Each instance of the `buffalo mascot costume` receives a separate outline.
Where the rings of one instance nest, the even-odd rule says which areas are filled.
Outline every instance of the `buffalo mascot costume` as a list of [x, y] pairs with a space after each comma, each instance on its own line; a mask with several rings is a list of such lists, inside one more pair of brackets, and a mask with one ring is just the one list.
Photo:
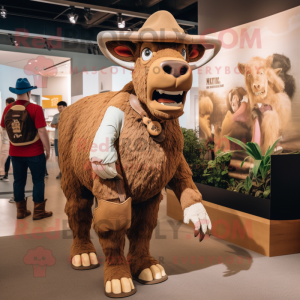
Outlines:
[[[101, 93], [83, 98], [70, 106], [61, 114], [59, 125], [59, 156], [62, 175], [62, 188], [67, 200], [65, 211], [68, 216], [69, 225], [73, 233], [73, 241], [70, 254], [73, 268], [77, 270], [93, 269], [99, 266], [95, 248], [90, 237], [91, 226], [96, 232], [105, 255], [104, 274], [105, 294], [109, 297], [119, 298], [131, 295], [136, 292], [132, 279], [149, 285], [165, 281], [168, 277], [163, 267], [151, 255], [149, 250], [152, 233], [157, 223], [159, 206], [162, 199], [161, 191], [168, 183], [181, 203], [185, 223], [192, 221], [195, 225], [196, 235], [203, 239], [205, 234], [210, 232], [211, 222], [201, 201], [202, 197], [192, 179], [192, 173], [183, 156], [183, 137], [178, 119], [183, 114], [187, 93], [192, 85], [192, 71], [211, 60], [221, 48], [221, 42], [216, 38], [205, 36], [189, 35], [179, 26], [173, 16], [167, 11], [158, 11], [149, 17], [139, 31], [103, 31], [98, 34], [98, 44], [103, 54], [113, 62], [132, 71], [132, 81], [123, 87], [122, 91]], [[125, 258], [124, 247], [126, 234], [130, 243], [129, 252]], [[94, 196], [97, 200], [96, 209], [92, 212]]]

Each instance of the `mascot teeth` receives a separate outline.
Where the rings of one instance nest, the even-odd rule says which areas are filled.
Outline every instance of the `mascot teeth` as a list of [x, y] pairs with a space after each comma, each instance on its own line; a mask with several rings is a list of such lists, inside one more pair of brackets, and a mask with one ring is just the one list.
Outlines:
[[175, 95], [182, 95], [183, 93], [183, 91], [168, 91], [162, 90], [158, 90], [156, 91], [160, 93], [160, 94]]
[[159, 103], [166, 106], [176, 106], [174, 107], [179, 106], [183, 103], [182, 102], [178, 103]]
[[165, 105], [173, 106], [178, 107], [179, 105], [183, 103], [185, 92], [183, 91], [172, 91], [158, 90], [154, 90], [152, 98], [152, 100], [156, 100], [159, 103]]
[[262, 94], [266, 91], [262, 92], [255, 93], [255, 96], [263, 95]]

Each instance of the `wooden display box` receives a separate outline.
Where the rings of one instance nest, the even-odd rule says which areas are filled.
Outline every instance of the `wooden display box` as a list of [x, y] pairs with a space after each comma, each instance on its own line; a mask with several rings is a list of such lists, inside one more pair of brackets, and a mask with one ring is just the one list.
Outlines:
[[[271, 183], [272, 199], [262, 199], [201, 184], [196, 184], [204, 199], [203, 203], [207, 210], [213, 225], [212, 232], [214, 236], [228, 241], [240, 246], [257, 252], [267, 256], [274, 256], [300, 253], [300, 198], [298, 190], [300, 183], [300, 176], [298, 175], [300, 167], [300, 155], [282, 155], [280, 156], [272, 156], [272, 163]], [[171, 190], [167, 188], [167, 215], [179, 221], [183, 222], [183, 213], [179, 201]], [[188, 224], [193, 227], [192, 223]]]

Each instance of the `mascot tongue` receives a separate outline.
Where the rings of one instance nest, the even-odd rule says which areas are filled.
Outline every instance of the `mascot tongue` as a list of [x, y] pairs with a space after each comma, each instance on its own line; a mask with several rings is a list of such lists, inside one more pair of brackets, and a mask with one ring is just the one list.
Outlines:
[[173, 100], [161, 98], [160, 97], [157, 101], [160, 103], [175, 103], [175, 101]]

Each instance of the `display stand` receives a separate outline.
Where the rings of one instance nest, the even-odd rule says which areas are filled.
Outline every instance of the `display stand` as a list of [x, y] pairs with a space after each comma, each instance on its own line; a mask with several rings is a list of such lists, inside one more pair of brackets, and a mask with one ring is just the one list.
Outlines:
[[[272, 157], [271, 189], [272, 193], [271, 199], [258, 198], [247, 195], [197, 183], [196, 184], [204, 199], [203, 203], [207, 210], [213, 225], [212, 232], [213, 236], [223, 239], [240, 246], [257, 252], [267, 256], [274, 256], [300, 253], [300, 205], [298, 189], [299, 181], [298, 171], [300, 167], [300, 155], [281, 155]], [[172, 190], [167, 189], [167, 215], [176, 220], [183, 222], [183, 213], [179, 202]], [[192, 223], [188, 224], [193, 227]]]

